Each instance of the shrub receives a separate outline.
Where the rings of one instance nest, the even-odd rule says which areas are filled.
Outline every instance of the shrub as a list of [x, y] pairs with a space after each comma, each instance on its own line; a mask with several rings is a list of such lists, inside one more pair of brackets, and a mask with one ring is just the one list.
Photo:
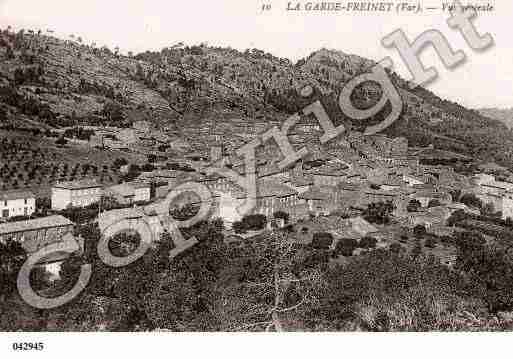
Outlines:
[[246, 233], [246, 230], [242, 222], [240, 221], [235, 221], [237, 222], [233, 222], [232, 227], [232, 228], [236, 234], [242, 234]]
[[426, 229], [424, 225], [418, 224], [420, 225], [416, 225], [413, 230], [414, 236], [417, 238], [421, 238], [427, 233]]
[[67, 140], [63, 137], [59, 137], [61, 138], [57, 139], [55, 143], [60, 146], [63, 146], [67, 144]]
[[481, 209], [483, 207], [483, 203], [482, 202], [476, 195], [468, 193], [468, 194], [463, 195], [460, 200], [461, 203], [463, 203], [468, 206], [473, 208], [477, 208]]
[[400, 252], [402, 248], [402, 247], [399, 243], [395, 242], [396, 243], [392, 243], [389, 248], [390, 251], [397, 254], [397, 253], [401, 253]]
[[273, 216], [276, 219], [283, 219], [285, 223], [288, 223], [289, 219], [289, 214], [283, 211], [278, 211], [274, 213]]
[[109, 121], [116, 122], [122, 122], [124, 119], [122, 108], [120, 105], [115, 102], [107, 102], [104, 106], [102, 112], [103, 115], [106, 116]]
[[369, 204], [367, 208], [363, 211], [363, 215], [364, 219], [371, 223], [382, 224], [388, 224], [390, 220], [390, 215], [393, 211], [395, 207], [391, 201], [383, 202], [373, 203]]
[[316, 249], [329, 249], [333, 241], [333, 237], [331, 233], [323, 232], [317, 232], [319, 233], [314, 233], [313, 236], [311, 246]]
[[264, 229], [267, 223], [267, 219], [265, 215], [259, 214], [254, 214], [252, 215], [248, 215], [243, 217], [242, 219], [242, 223], [245, 229], [248, 230], [259, 230]]
[[352, 256], [353, 252], [357, 247], [358, 249], [358, 242], [353, 238], [343, 238], [338, 241], [338, 242], [336, 246], [335, 251], [336, 254], [340, 254], [347, 257]]
[[362, 238], [359, 243], [359, 247], [363, 249], [371, 249], [376, 248], [377, 242], [377, 241], [375, 238], [367, 236], [366, 236]]
[[436, 247], [437, 243], [437, 241], [432, 237], [428, 238], [427, 238], [424, 245], [425, 245], [425, 247], [432, 249]]

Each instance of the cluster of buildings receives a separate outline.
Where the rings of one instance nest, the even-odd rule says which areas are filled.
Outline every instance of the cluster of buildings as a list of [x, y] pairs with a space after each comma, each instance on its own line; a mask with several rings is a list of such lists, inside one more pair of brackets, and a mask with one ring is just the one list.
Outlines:
[[513, 181], [511, 182], [497, 180], [493, 174], [480, 174], [475, 176], [474, 181], [476, 185], [475, 190], [476, 196], [485, 204], [491, 204], [494, 211], [502, 213], [502, 219], [513, 218]]
[[[454, 173], [451, 167], [420, 165], [419, 160], [410, 154], [407, 141], [403, 138], [390, 139], [384, 136], [361, 136], [355, 135], [348, 138], [342, 145], [335, 149], [317, 151], [284, 170], [279, 169], [275, 158], [257, 160], [255, 174], [257, 183], [254, 213], [262, 214], [271, 219], [276, 212], [286, 212], [292, 221], [335, 213], [339, 211], [363, 211], [370, 203], [385, 202], [392, 202], [395, 208], [394, 215], [404, 225], [412, 227], [421, 223], [429, 227], [443, 225], [448, 216], [458, 208], [454, 207], [450, 191], [456, 188], [471, 191], [474, 185], [464, 176]], [[238, 209], [248, 200], [246, 191], [225, 177], [216, 174], [208, 175], [200, 171], [188, 172], [169, 170], [157, 170], [142, 175], [141, 179], [155, 184], [155, 198], [163, 198], [173, 188], [184, 182], [196, 182], [207, 186], [213, 194], [213, 216], [223, 219], [226, 227], [230, 228], [233, 223], [241, 219]], [[227, 159], [234, 170], [244, 176], [245, 166], [233, 159]], [[421, 210], [412, 214], [406, 209], [411, 201], [419, 201]], [[438, 210], [431, 209], [432, 204], [437, 203]], [[220, 151], [216, 157], [222, 156]]]
[[[284, 170], [277, 166], [279, 156], [269, 156], [257, 160], [255, 174], [257, 181], [254, 212], [272, 219], [277, 212], [287, 212], [291, 222], [314, 218], [326, 217], [338, 213], [362, 213], [371, 203], [390, 202], [394, 207], [393, 216], [400, 225], [411, 228], [421, 224], [435, 233], [442, 234], [447, 232], [444, 226], [451, 213], [460, 209], [473, 210], [460, 203], [455, 203], [450, 193], [456, 189], [466, 193], [475, 193], [483, 202], [493, 204], [495, 211], [501, 211], [504, 218], [513, 216], [513, 183], [499, 181], [490, 175], [479, 175], [472, 179], [454, 172], [451, 167], [419, 164], [419, 158], [413, 155], [406, 139], [402, 138], [391, 139], [382, 135], [366, 136], [351, 132], [348, 136], [329, 148], [320, 148]], [[112, 198], [124, 208], [100, 214], [99, 222], [106, 223], [113, 216], [129, 218], [135, 226], [143, 219], [150, 219], [152, 230], [157, 237], [165, 227], [160, 216], [148, 210], [180, 183], [195, 182], [206, 186], [212, 194], [210, 200], [211, 216], [221, 218], [228, 229], [243, 218], [238, 210], [248, 199], [248, 193], [230, 180], [218, 174], [206, 174], [199, 168], [195, 170], [181, 170], [159, 169], [142, 173], [134, 182], [105, 186], [94, 179], [56, 183], [51, 190], [51, 210], [57, 212], [72, 207], [85, 207], [98, 202], [105, 197]], [[0, 223], [0, 240], [15, 240], [30, 243], [46, 243], [68, 231], [73, 227], [73, 223], [58, 214], [47, 217], [12, 222], [16, 216], [31, 216], [37, 211], [35, 197], [31, 192], [8, 192], [0, 194], [0, 215], [8, 223]], [[227, 153], [221, 145], [200, 160], [208, 162], [224, 158], [233, 170], [242, 175], [247, 175], [244, 164], [235, 158], [225, 158]], [[121, 131], [115, 136], [128, 144], [138, 142], [152, 130], [139, 124], [133, 128]], [[200, 205], [201, 198], [192, 196], [183, 196], [174, 203], [177, 207], [190, 203]], [[299, 132], [320, 130], [307, 123], [302, 123]], [[412, 212], [408, 205], [414, 200], [420, 207]], [[219, 138], [214, 139], [216, 143], [223, 143], [223, 135], [219, 133]], [[31, 251], [39, 247], [31, 244]]]
[[[29, 191], [8, 191], [0, 194], [1, 201], [0, 236], [0, 242], [16, 241], [20, 243], [27, 253], [32, 253], [49, 244], [65, 240], [79, 241], [79, 248], [83, 249], [83, 243], [81, 238], [77, 238], [73, 235], [75, 224], [58, 212], [68, 208], [85, 207], [100, 201], [102, 197], [111, 197], [119, 204], [129, 206], [135, 203], [148, 202], [150, 198], [150, 184], [137, 182], [127, 183], [106, 187], [93, 178], [74, 181], [56, 183], [51, 190], [51, 215], [43, 216], [34, 216], [38, 211], [35, 194]], [[64, 253], [59, 253], [44, 259], [44, 263], [56, 262], [64, 260], [68, 254]]]

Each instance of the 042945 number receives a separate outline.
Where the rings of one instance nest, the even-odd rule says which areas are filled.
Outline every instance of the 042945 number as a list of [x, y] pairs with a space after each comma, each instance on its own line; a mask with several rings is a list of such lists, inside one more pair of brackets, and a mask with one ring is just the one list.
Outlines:
[[40, 342], [14, 342], [12, 345], [12, 349], [15, 351], [40, 351], [44, 350], [44, 343]]

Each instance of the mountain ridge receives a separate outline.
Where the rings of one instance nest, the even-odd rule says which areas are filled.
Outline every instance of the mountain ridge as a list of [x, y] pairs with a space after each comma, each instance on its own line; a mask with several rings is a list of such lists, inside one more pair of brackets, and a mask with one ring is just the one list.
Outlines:
[[[5, 126], [33, 126], [48, 129], [70, 126], [100, 124], [125, 127], [140, 119], [150, 120], [159, 128], [180, 131], [185, 127], [215, 121], [219, 122], [236, 117], [244, 119], [250, 123], [256, 119], [266, 121], [282, 121], [306, 104], [299, 94], [301, 88], [309, 84], [322, 96], [336, 98], [347, 81], [371, 68], [376, 62], [356, 55], [350, 55], [338, 50], [320, 49], [295, 63], [257, 49], [240, 51], [229, 48], [198, 46], [177, 46], [156, 51], [148, 51], [132, 56], [124, 56], [105, 48], [94, 48], [76, 41], [63, 40], [39, 34], [3, 30], [0, 45], [0, 122]], [[386, 136], [405, 136], [413, 146], [426, 146], [433, 143], [437, 147], [513, 167], [513, 134], [504, 124], [458, 104], [442, 99], [423, 87], [410, 89], [406, 81], [392, 71], [388, 73], [400, 93], [404, 106], [401, 118], [385, 132]], [[380, 95], [379, 87], [370, 82], [358, 87], [352, 100], [364, 107], [373, 104]]]

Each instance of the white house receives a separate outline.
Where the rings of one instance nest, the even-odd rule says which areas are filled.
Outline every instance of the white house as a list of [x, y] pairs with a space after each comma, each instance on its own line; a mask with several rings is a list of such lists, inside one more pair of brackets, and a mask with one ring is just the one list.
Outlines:
[[511, 218], [513, 219], [513, 193], [509, 192], [508, 192], [504, 195], [502, 205], [502, 219]]
[[53, 210], [61, 210], [67, 208], [68, 206], [77, 207], [84, 207], [99, 201], [103, 193], [103, 188], [101, 184], [94, 179], [85, 179], [76, 181], [62, 182], [55, 184], [52, 188], [51, 201]]
[[8, 218], [16, 216], [28, 216], [35, 212], [35, 196], [32, 192], [28, 191], [8, 191], [0, 193], [0, 214], [1, 218]]

